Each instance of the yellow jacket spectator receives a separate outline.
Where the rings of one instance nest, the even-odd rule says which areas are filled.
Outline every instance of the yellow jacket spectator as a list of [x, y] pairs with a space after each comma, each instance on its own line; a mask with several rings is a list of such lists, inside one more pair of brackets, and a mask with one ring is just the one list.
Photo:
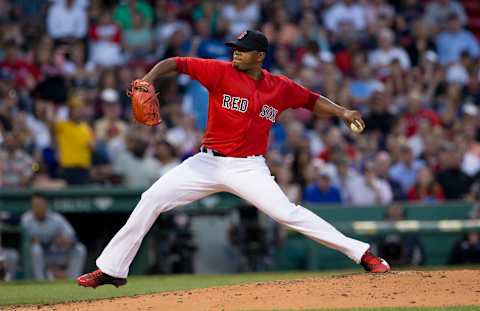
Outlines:
[[93, 149], [95, 145], [95, 138], [91, 127], [84, 121], [85, 111], [85, 107], [83, 101], [77, 97], [72, 97], [69, 101], [69, 118], [65, 120], [59, 120], [55, 122], [53, 128], [58, 150], [59, 163], [62, 170], [62, 177], [66, 180], [68, 184], [85, 184], [89, 182], [89, 170], [91, 166]]

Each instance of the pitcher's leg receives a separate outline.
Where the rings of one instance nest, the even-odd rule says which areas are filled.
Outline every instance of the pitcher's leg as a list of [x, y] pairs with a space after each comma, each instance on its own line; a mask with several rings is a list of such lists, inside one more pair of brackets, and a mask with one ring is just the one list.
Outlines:
[[[167, 173], [154, 183], [148, 190], [143, 193], [140, 200], [126, 223], [108, 244], [96, 261], [98, 268], [103, 272], [114, 277], [123, 278], [127, 277], [130, 265], [138, 251], [144, 237], [158, 217], [160, 213], [173, 209], [174, 207], [184, 205], [213, 193], [221, 190], [216, 187], [212, 173], [215, 168], [213, 164], [208, 162], [203, 156], [195, 155]], [[211, 174], [201, 174], [205, 171], [210, 171]]]
[[270, 175], [265, 165], [265, 168], [246, 170], [231, 176], [228, 180], [228, 185], [231, 192], [245, 199], [254, 205], [259, 209], [277, 221], [309, 237], [317, 242], [341, 252], [359, 264], [362, 256], [369, 247], [369, 244], [347, 237], [336, 229], [330, 224], [309, 210], [301, 206], [291, 203]]

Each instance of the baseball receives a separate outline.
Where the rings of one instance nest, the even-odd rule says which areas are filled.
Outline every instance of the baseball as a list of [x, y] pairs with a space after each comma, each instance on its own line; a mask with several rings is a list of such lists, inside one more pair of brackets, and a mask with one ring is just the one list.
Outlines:
[[352, 122], [351, 124], [350, 122], [350, 128], [353, 132], [358, 133], [359, 133], [363, 131], [363, 127], [360, 125], [358, 125]]

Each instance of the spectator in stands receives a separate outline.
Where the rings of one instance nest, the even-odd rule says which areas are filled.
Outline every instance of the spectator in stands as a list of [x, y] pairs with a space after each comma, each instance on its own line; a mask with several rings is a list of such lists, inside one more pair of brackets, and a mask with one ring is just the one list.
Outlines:
[[60, 40], [68, 42], [79, 39], [84, 38], [87, 32], [88, 19], [86, 13], [86, 7], [76, 4], [77, 0], [65, 0], [54, 2], [49, 9], [47, 15], [47, 31], [50, 37], [56, 40]]
[[433, 25], [441, 28], [441, 27], [451, 14], [455, 14], [458, 18], [460, 25], [465, 25], [467, 21], [467, 17], [464, 10], [463, 6], [455, 0], [433, 0], [428, 4], [426, 8], [426, 12], [425, 16], [427, 21]]
[[[85, 46], [82, 42], [78, 42], [69, 48], [68, 54], [69, 58], [64, 61], [63, 68], [63, 72], [70, 82], [74, 87], [93, 87], [94, 83], [93, 79], [95, 72], [95, 64], [92, 62], [88, 62], [86, 58], [86, 50]], [[105, 49], [101, 52], [106, 53]]]
[[66, 180], [69, 185], [86, 185], [89, 181], [89, 172], [92, 162], [92, 153], [95, 146], [95, 139], [93, 131], [87, 122], [85, 122], [87, 112], [83, 99], [76, 95], [72, 95], [69, 100], [68, 106], [68, 119], [64, 120], [55, 120], [55, 117], [50, 116], [50, 125], [54, 132], [57, 141], [58, 153], [62, 177]]
[[103, 66], [112, 66], [119, 65], [123, 62], [122, 47], [121, 43], [122, 41], [122, 33], [120, 28], [113, 20], [111, 12], [105, 9], [100, 16], [98, 23], [93, 25], [90, 29], [88, 38], [90, 43], [89, 47], [90, 51], [90, 61], [91, 63]]
[[[388, 258], [389, 262], [394, 262], [396, 266], [409, 266], [413, 265], [415, 266], [422, 265], [425, 261], [425, 253], [424, 248], [417, 234], [413, 233], [409, 234], [395, 233], [388, 233], [382, 236], [375, 241], [374, 242], [372, 248], [376, 248], [378, 253], [383, 255], [383, 258]], [[408, 217], [405, 209], [401, 204], [394, 204], [387, 208], [384, 218], [386, 222], [393, 222], [405, 220]]]
[[301, 202], [301, 190], [300, 186], [296, 183], [292, 182], [292, 177], [291, 168], [285, 165], [281, 165], [276, 171], [274, 175], [279, 186], [284, 192], [291, 202]]
[[364, 7], [355, 0], [342, 0], [334, 3], [324, 14], [324, 23], [327, 30], [331, 32], [337, 32], [340, 28], [340, 24], [348, 24], [351, 29], [355, 31], [361, 31], [366, 29], [367, 25], [367, 18], [366, 13]]
[[161, 163], [160, 177], [176, 166], [180, 164], [177, 153], [176, 148], [164, 139], [158, 139], [156, 143], [154, 153], [154, 157]]
[[236, 36], [238, 35], [247, 29], [251, 29], [255, 27], [260, 18], [260, 8], [258, 2], [254, 1], [242, 0], [234, 0], [231, 4], [229, 3], [223, 6], [221, 13], [221, 17], [230, 23], [230, 36]]
[[22, 55], [20, 49], [15, 43], [16, 42], [5, 42], [4, 57], [2, 61], [0, 61], [0, 68], [3, 72], [4, 78], [11, 79], [15, 82], [13, 86], [21, 90], [26, 89], [32, 89], [35, 83], [34, 73], [34, 69], [25, 59]]
[[33, 159], [21, 148], [19, 138], [11, 132], [5, 133], [3, 138], [4, 140], [2, 148], [0, 150], [0, 188], [20, 188], [29, 187], [33, 173], [32, 170]]
[[478, 42], [474, 35], [470, 31], [463, 28], [459, 16], [455, 13], [450, 13], [447, 18], [447, 25], [446, 29], [438, 34], [436, 38], [436, 42], [439, 59], [439, 62], [443, 65], [448, 65], [459, 60], [462, 52], [467, 51], [473, 59], [480, 55], [480, 47]]
[[147, 137], [143, 136], [142, 133], [135, 133], [134, 127], [132, 130], [129, 130], [126, 137], [126, 143], [127, 149], [114, 155], [112, 159], [114, 172], [123, 177], [123, 185], [130, 187], [144, 189], [155, 182], [160, 177], [161, 171], [161, 163], [147, 153], [148, 143]]
[[389, 176], [395, 181], [401, 184], [403, 190], [406, 194], [414, 184], [416, 180], [419, 170], [424, 166], [423, 162], [414, 158], [413, 153], [410, 147], [406, 144], [400, 146], [399, 160], [390, 169]]
[[351, 160], [347, 157], [342, 155], [338, 157], [333, 161], [334, 165], [334, 171], [332, 177], [332, 184], [341, 192], [342, 202], [351, 202], [349, 185], [352, 181], [356, 180], [360, 177], [356, 170], [351, 166]]
[[408, 137], [415, 135], [419, 127], [419, 123], [423, 120], [427, 120], [432, 126], [436, 126], [440, 125], [441, 120], [437, 113], [432, 109], [428, 107], [429, 106], [424, 107], [423, 97], [421, 91], [417, 88], [415, 88], [410, 90], [407, 97], [407, 111], [403, 115], [401, 122], [403, 122], [405, 129], [405, 135]]
[[36, 280], [70, 278], [74, 278], [82, 273], [86, 257], [86, 247], [78, 241], [74, 230], [65, 218], [60, 214], [49, 210], [47, 198], [40, 194], [33, 194], [31, 201], [31, 209], [22, 215], [21, 224], [31, 244], [30, 248], [32, 264], [33, 275]]
[[148, 24], [146, 25], [151, 25], [154, 15], [153, 9], [147, 1], [141, 0], [126, 0], [128, 1], [123, 1], [117, 5], [114, 11], [114, 20], [125, 30], [132, 28], [134, 23], [134, 13], [137, 12], [141, 15], [142, 20]]
[[308, 185], [305, 189], [303, 193], [303, 201], [306, 203], [341, 203], [341, 195], [338, 189], [332, 185], [331, 181], [331, 177], [328, 172], [319, 168], [314, 177], [314, 182]]
[[427, 203], [432, 202], [436, 202], [443, 201], [445, 198], [441, 187], [434, 179], [433, 175], [429, 167], [424, 167], [419, 170], [417, 175], [417, 179], [415, 184], [409, 191], [407, 196], [409, 201], [419, 201]]
[[378, 32], [378, 48], [369, 54], [369, 65], [376, 69], [381, 76], [384, 76], [388, 74], [387, 69], [390, 64], [396, 59], [400, 62], [401, 67], [406, 70], [411, 67], [410, 59], [408, 55], [404, 49], [393, 44], [395, 39], [394, 34], [390, 29], [383, 29]]
[[127, 55], [130, 59], [135, 60], [141, 59], [147, 57], [153, 50], [154, 45], [154, 41], [153, 32], [140, 13], [136, 11], [132, 13], [132, 18], [133, 22], [131, 28], [125, 30], [122, 37], [124, 50]]
[[366, 132], [373, 132], [379, 134], [384, 138], [385, 138], [395, 124], [396, 120], [395, 116], [389, 111], [389, 107], [391, 102], [390, 97], [386, 90], [384, 85], [378, 82], [376, 82], [373, 86], [372, 84], [373, 89], [371, 95], [368, 99], [369, 108], [368, 113], [365, 118], [366, 128]]
[[364, 170], [362, 175], [349, 181], [347, 184], [347, 188], [349, 203], [353, 205], [365, 205], [386, 204], [391, 203], [393, 197], [390, 185], [384, 180], [377, 177], [374, 168], [374, 162], [367, 162], [364, 166]]
[[391, 165], [391, 157], [387, 151], [381, 151], [376, 154], [374, 161], [374, 168], [378, 177], [386, 181], [389, 185], [392, 191], [393, 197], [393, 201], [399, 201], [404, 200], [405, 194], [400, 183], [396, 181], [389, 176], [389, 173]]
[[121, 108], [119, 102], [119, 96], [117, 91], [108, 87], [102, 91], [100, 96], [102, 108], [103, 117], [95, 121], [95, 136], [98, 142], [106, 144], [117, 138], [121, 139], [125, 136], [127, 129], [127, 125], [124, 121], [120, 119], [121, 113]]
[[436, 179], [443, 189], [446, 199], [452, 200], [457, 199], [462, 199], [469, 191], [473, 180], [460, 169], [462, 158], [462, 156], [456, 146], [451, 143], [445, 143], [441, 148], [439, 157], [440, 159], [440, 169], [437, 174]]

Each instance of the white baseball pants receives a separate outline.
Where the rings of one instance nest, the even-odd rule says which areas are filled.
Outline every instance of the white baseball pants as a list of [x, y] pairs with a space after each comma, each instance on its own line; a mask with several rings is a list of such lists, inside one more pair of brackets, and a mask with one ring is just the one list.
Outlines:
[[165, 174], [143, 193], [139, 202], [126, 223], [113, 238], [106, 247], [96, 261], [98, 268], [105, 273], [115, 277], [126, 278], [131, 264], [141, 244], [144, 237], [160, 214], [179, 206], [187, 204], [217, 192], [230, 192], [246, 200], [277, 221], [309, 237], [319, 243], [340, 251], [358, 264], [365, 251], [369, 248], [369, 244], [347, 237], [338, 231], [334, 227], [312, 212], [303, 207], [290, 202], [283, 192], [273, 179], [263, 157], [259, 156], [244, 158], [220, 157], [207, 153], [198, 153]]

